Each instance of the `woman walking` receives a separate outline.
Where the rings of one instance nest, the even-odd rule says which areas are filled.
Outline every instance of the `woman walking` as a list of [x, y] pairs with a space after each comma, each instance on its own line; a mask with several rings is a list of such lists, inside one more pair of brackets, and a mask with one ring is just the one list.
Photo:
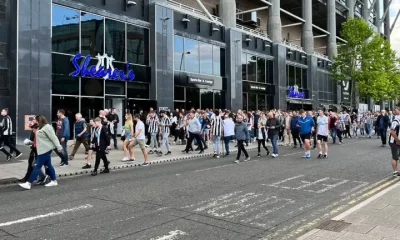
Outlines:
[[36, 139], [37, 155], [36, 164], [27, 182], [19, 184], [22, 188], [29, 190], [33, 181], [37, 178], [41, 171], [43, 165], [47, 167], [47, 171], [52, 181], [45, 185], [46, 187], [57, 186], [55, 171], [51, 163], [51, 153], [55, 148], [61, 153], [63, 152], [63, 148], [60, 144], [52, 126], [48, 122], [46, 118], [42, 114], [34, 117], [38, 124], [38, 129], [36, 132]]
[[343, 134], [346, 130], [346, 128], [344, 120], [342, 119], [342, 115], [340, 114], [338, 114], [338, 120], [336, 122], [337, 136], [339, 140], [339, 144], [340, 146], [343, 142], [342, 140], [344, 136], [343, 135]]
[[261, 148], [261, 144], [263, 147], [267, 152], [267, 156], [271, 155], [269, 150], [266, 146], [265, 143], [266, 139], [266, 135], [265, 124], [264, 126], [262, 122], [259, 122], [256, 131], [256, 135], [258, 146], [258, 153], [257, 157], [261, 157], [261, 152], [260, 154]]
[[125, 116], [124, 134], [125, 138], [123, 146], [124, 152], [124, 158], [121, 160], [124, 162], [130, 161], [134, 161], [134, 159], [133, 152], [131, 147], [129, 147], [129, 144], [131, 140], [131, 137], [133, 133], [133, 123], [132, 116], [130, 113], [126, 113]]

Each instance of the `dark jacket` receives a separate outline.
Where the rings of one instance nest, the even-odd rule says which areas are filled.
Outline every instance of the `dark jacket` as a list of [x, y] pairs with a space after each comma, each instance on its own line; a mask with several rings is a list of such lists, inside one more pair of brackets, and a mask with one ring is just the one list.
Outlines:
[[234, 128], [235, 134], [235, 136], [237, 140], [247, 140], [248, 133], [248, 129], [246, 123], [242, 122], [237, 122], [235, 125], [235, 130]]
[[70, 138], [70, 128], [69, 119], [66, 117], [65, 116], [62, 120], [61, 128], [61, 132], [59, 137], [64, 138], [67, 140]]
[[300, 129], [296, 126], [298, 123], [299, 116], [293, 116], [290, 121], [290, 129], [293, 130], [297, 130]]
[[255, 137], [258, 141], [259, 137], [258, 139], [259, 131], [261, 131], [263, 139], [264, 140], [268, 139], [266, 137], [265, 127], [257, 128], [259, 127], [255, 128], [255, 133], [256, 131]]
[[[268, 130], [268, 134], [271, 136], [277, 134], [279, 134], [279, 130], [281, 130], [279, 128], [281, 127], [281, 123], [278, 118], [274, 118], [270, 119], [267, 119], [266, 126]], [[271, 129], [271, 127], [276, 127], [273, 129]], [[269, 126], [269, 130], [268, 128]]]
[[380, 124], [381, 119], [383, 116], [383, 129], [387, 129], [389, 127], [390, 121], [389, 117], [386, 114], [385, 116], [379, 115], [376, 122], [376, 128], [381, 129]]
[[[88, 137], [89, 135], [89, 130], [87, 124], [83, 118], [81, 121], [77, 122], [76, 121], [74, 125], [75, 129], [75, 138], [79, 139], [83, 139]], [[86, 126], [86, 130], [79, 138], [78, 134], [80, 134], [85, 128]]]
[[100, 132], [100, 139], [98, 142], [98, 135], [97, 128], [92, 142], [94, 144], [95, 144], [96, 147], [105, 148], [110, 145], [110, 138], [108, 136], [108, 131], [106, 127], [102, 126]]
[[118, 126], [117, 125], [119, 122], [119, 116], [116, 114], [109, 113], [106, 118], [108, 121], [112, 123], [115, 119], [117, 121], [112, 124], [114, 124], [114, 128]]

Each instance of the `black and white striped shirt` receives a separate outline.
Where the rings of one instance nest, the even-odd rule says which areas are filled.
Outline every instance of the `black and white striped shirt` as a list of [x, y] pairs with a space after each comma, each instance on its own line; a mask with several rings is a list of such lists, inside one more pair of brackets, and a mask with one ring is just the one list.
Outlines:
[[12, 134], [12, 123], [11, 118], [7, 115], [6, 114], [3, 118], [2, 123], [1, 121], [2, 125], [1, 128], [2, 126], [3, 135], [7, 136], [11, 136]]
[[170, 133], [171, 120], [167, 117], [163, 117], [162, 119], [161, 117], [161, 121], [160, 124], [164, 126], [161, 126], [161, 132], [164, 133]]
[[150, 132], [148, 133], [157, 133], [158, 131], [159, 122], [157, 117], [149, 117], [147, 120], [147, 124], [149, 127], [148, 131]]
[[222, 136], [222, 131], [224, 127], [224, 123], [220, 116], [217, 116], [213, 118], [211, 122], [211, 126], [212, 126], [211, 130], [212, 135], [218, 136]]
[[[390, 129], [395, 131], [398, 137], [400, 137], [399, 134], [400, 124], [399, 120], [400, 122], [400, 117], [396, 116], [394, 120], [392, 121]], [[390, 134], [389, 135], [389, 143], [395, 143], [395, 141], [394, 137]]]

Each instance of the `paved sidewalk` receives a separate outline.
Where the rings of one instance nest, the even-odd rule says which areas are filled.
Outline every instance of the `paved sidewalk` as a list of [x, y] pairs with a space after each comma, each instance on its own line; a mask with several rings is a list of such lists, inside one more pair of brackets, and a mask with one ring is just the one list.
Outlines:
[[[24, 176], [27, 169], [27, 159], [29, 155], [29, 149], [25, 146], [17, 146], [24, 154], [20, 159], [13, 159], [7, 163], [5, 160], [1, 160], [0, 169], [0, 183], [11, 183]], [[55, 168], [58, 177], [62, 177], [74, 175], [86, 174], [90, 173], [91, 169], [81, 169], [86, 163], [83, 146], [81, 146], [74, 158], [74, 160], [70, 161], [68, 167], [59, 167], [60, 158], [54, 153], [52, 155], [52, 163]], [[185, 145], [170, 145], [171, 149], [172, 155], [159, 157], [154, 154], [149, 155], [149, 163], [153, 164], [172, 161], [212, 156], [213, 152], [211, 142], [210, 142], [207, 150], [205, 150], [204, 154], [198, 154], [199, 151], [190, 152], [188, 155], [181, 152], [185, 147]], [[124, 155], [123, 150], [111, 150], [107, 157], [111, 162], [110, 169], [117, 169], [129, 167], [137, 167], [141, 165], [144, 159], [140, 148], [134, 147], [135, 162], [127, 164], [121, 161]], [[235, 148], [236, 143], [232, 142], [231, 141], [230, 146], [231, 153], [237, 152], [237, 148]], [[257, 147], [256, 143], [252, 143], [245, 149], [254, 149]], [[67, 153], [71, 154], [73, 148], [71, 147], [73, 140], [68, 143], [69, 148]], [[94, 166], [95, 158], [95, 154], [92, 158], [92, 166]], [[270, 143], [266, 145], [272, 150], [271, 144]], [[282, 143], [278, 143], [278, 145], [282, 145]], [[102, 161], [100, 166], [103, 166]], [[166, 152], [164, 149], [164, 155]]]
[[331, 230], [322, 230], [327, 227], [321, 226], [317, 229], [312, 230], [306, 234], [298, 238], [298, 240], [325, 240], [329, 239], [350, 240], [389, 240], [400, 239], [400, 184], [399, 182], [382, 191], [372, 197], [334, 218], [330, 222], [330, 226], [326, 226]]

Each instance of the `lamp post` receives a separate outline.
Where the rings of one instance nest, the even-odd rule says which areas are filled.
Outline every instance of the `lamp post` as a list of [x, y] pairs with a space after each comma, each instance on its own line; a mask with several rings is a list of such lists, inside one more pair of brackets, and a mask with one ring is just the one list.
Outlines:
[[183, 58], [186, 53], [188, 55], [192, 53], [190, 52], [183, 52], [181, 57], [180, 70], [181, 71], [182, 70]]

